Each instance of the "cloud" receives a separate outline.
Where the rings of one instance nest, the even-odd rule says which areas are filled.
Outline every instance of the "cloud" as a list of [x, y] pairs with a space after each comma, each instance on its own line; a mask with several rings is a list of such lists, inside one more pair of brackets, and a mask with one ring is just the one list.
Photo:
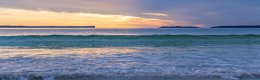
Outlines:
[[190, 22], [194, 24], [201, 24], [209, 26], [230, 25], [259, 25], [260, 15], [260, 0], [209, 0], [148, 0], [150, 1], [143, 0], [139, 0], [139, 9], [146, 10], [146, 12], [161, 12], [167, 14], [169, 14], [170, 18], [171, 19], [180, 20]]
[[0, 0], [0, 7], [12, 8], [21, 9], [40, 10], [46, 10], [60, 12], [87, 12], [91, 13], [110, 14], [127, 14], [127, 13], [132, 11], [133, 9], [130, 4], [133, 2], [130, 0], [123, 0], [125, 1], [119, 0]]
[[143, 18], [154, 18], [162, 20], [170, 20], [178, 22], [189, 22], [189, 25], [196, 24], [200, 24], [209, 26], [228, 25], [238, 25], [247, 24], [251, 25], [255, 24], [255, 25], [259, 24], [260, 8], [259, 10], [260, 4], [260, 0], [254, 0], [250, 1], [248, 0], [0, 0], [0, 7], [8, 8], [21, 9], [40, 11], [44, 10], [54, 12], [78, 13], [90, 13], [94, 14], [113, 15], [122, 15], [133, 16]]
[[82, 12], [75, 13], [61, 12], [48, 11], [44, 10], [40, 11], [26, 10], [18, 9], [4, 8], [0, 8], [0, 14], [1, 20], [0, 25], [24, 25], [35, 26], [39, 25], [44, 26], [77, 26], [94, 25], [98, 28], [145, 28], [143, 27], [149, 28], [162, 26], [167, 25], [188, 25], [191, 23], [172, 20], [167, 20], [151, 18], [145, 18], [133, 16], [117, 15], [112, 15], [98, 14]]
[[141, 13], [144, 15], [154, 16], [158, 16], [167, 17], [168, 15], [169, 14], [157, 13]]
[[[179, 22], [188, 22], [190, 21], [181, 20], [182, 18], [171, 17], [173, 16], [172, 12], [169, 16], [167, 12], [153, 13], [142, 13], [145, 12], [159, 12], [157, 11], [149, 11], [149, 9], [143, 9], [141, 5], [139, 4], [140, 0], [5, 0], [0, 0], [0, 7], [8, 8], [21, 9], [31, 10], [38, 11], [44, 11], [42, 10], [56, 12], [77, 13], [91, 13], [95, 14], [112, 15], [121, 15], [134, 16], [142, 18], [154, 18], [164, 20], [170, 20], [175, 21], [172, 23]], [[153, 2], [154, 1], [149, 1], [147, 3]], [[142, 1], [146, 1], [148, 0], [141, 0]], [[143, 5], [148, 5], [146, 4], [140, 4]], [[177, 15], [180, 16], [182, 15]]]

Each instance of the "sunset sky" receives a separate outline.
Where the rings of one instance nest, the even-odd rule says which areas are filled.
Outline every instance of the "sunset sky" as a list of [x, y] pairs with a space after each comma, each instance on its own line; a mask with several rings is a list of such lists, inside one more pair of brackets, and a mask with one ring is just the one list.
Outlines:
[[178, 25], [183, 26], [193, 26], [206, 27], [222, 25], [259, 25], [260, 17], [260, 0], [0, 0], [0, 25], [13, 25], [36, 26], [81, 26], [94, 25], [98, 28], [153, 28], [161, 26]]

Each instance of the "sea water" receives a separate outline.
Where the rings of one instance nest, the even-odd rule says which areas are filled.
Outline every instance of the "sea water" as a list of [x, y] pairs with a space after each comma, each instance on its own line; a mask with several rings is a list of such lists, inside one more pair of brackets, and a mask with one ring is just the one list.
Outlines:
[[0, 29], [0, 80], [255, 80], [260, 79], [260, 29]]

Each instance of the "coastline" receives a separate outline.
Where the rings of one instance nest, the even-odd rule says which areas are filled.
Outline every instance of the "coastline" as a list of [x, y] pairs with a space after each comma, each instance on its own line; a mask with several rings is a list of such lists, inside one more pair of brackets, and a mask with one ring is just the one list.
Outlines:
[[42, 28], [48, 28], [52, 29], [59, 28], [97, 28], [94, 26], [0, 26], [0, 30], [2, 28], [15, 28], [13, 29], [18, 28], [18, 29], [21, 28], [33, 28], [37, 29]]
[[46, 74], [34, 73], [20, 74], [22, 73], [14, 75], [6, 74], [0, 74], [0, 79], [3, 80], [116, 80], [114, 79], [119, 80], [251, 80], [260, 79], [260, 75], [258, 74], [252, 74], [254, 75], [247, 74], [243, 74], [233, 77], [226, 77], [219, 75], [214, 75], [202, 76], [184, 75], [166, 74], [145, 74], [139, 73], [132, 75], [133, 74], [118, 73], [100, 74], [85, 74], [81, 73], [59, 74], [52, 74], [44, 73]]

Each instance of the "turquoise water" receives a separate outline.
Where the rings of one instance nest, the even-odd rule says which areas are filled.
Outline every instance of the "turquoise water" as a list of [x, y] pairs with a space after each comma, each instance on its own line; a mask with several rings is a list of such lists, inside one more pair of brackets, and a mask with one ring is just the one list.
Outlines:
[[260, 29], [0, 29], [0, 79], [15, 80], [84, 80], [88, 79], [93, 80], [146, 80], [253, 80], [260, 79]]
[[211, 46], [224, 45], [259, 45], [260, 43], [260, 35], [44, 35], [46, 36], [38, 35], [29, 36], [0, 36], [0, 46], [6, 46], [8, 47], [13, 46], [18, 47], [39, 48], [87, 48], [108, 47], [183, 47], [202, 46], [208, 46], [213, 45]]

